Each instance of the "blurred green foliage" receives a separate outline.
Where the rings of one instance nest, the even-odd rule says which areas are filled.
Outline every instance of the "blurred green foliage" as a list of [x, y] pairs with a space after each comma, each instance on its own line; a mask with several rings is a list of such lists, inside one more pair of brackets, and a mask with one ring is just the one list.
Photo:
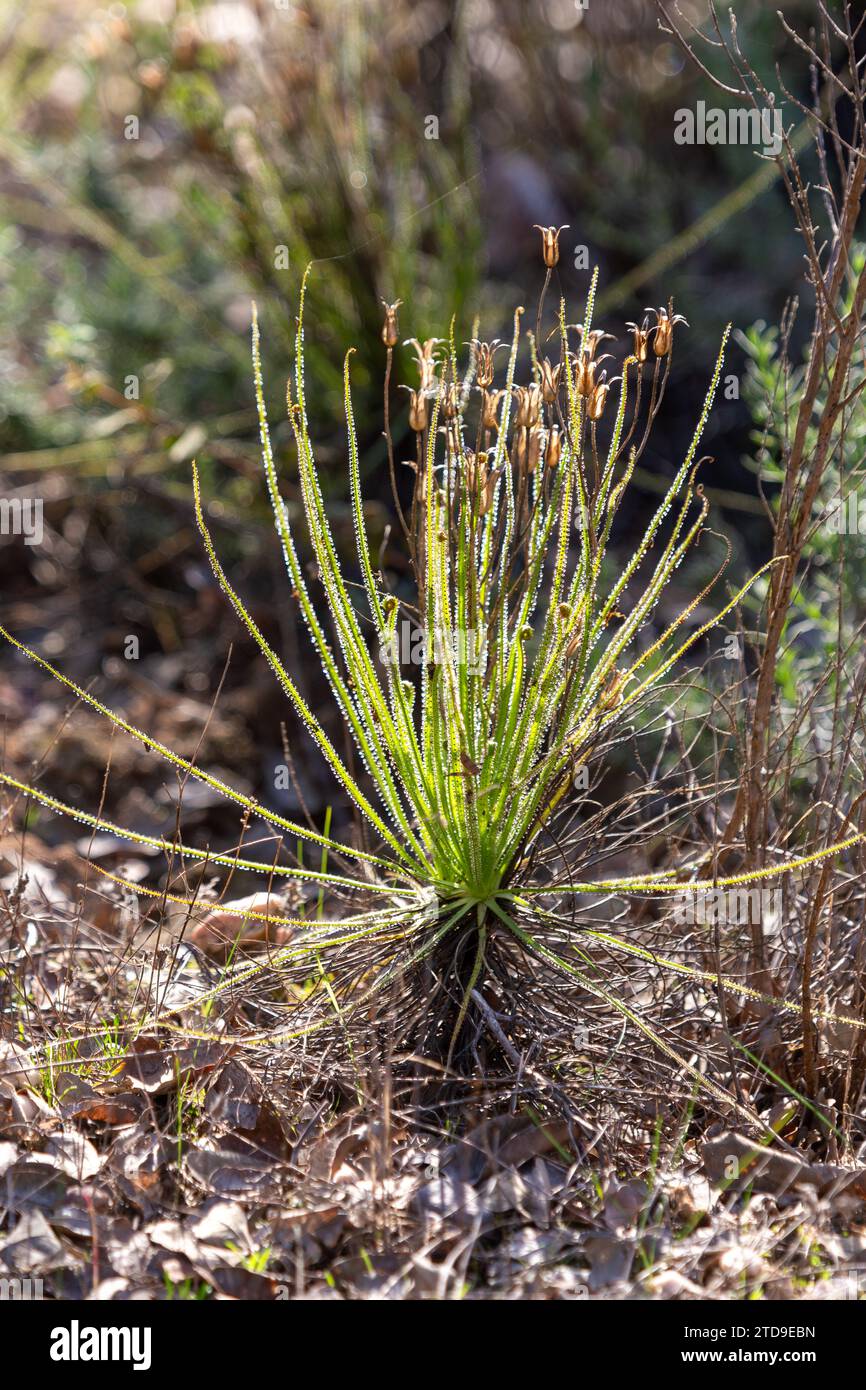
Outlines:
[[[424, 103], [408, 7], [214, 5], [178, 9], [156, 3], [92, 12], [85, 6], [38, 5], [11, 21], [0, 83], [7, 133], [0, 141], [7, 222], [0, 237], [3, 276], [0, 316], [15, 338], [7, 343], [0, 395], [3, 445], [12, 452], [63, 446], [92, 436], [95, 402], [121, 407], [128, 377], [159, 379], [158, 401], [140, 389], [150, 428], [141, 448], [170, 448], [191, 423], [248, 411], [247, 435], [254, 437], [247, 331], [252, 297], [260, 303], [273, 382], [287, 371], [300, 276], [309, 259], [325, 262], [311, 280], [309, 362], [315, 408], [336, 432], [342, 415], [342, 357], [350, 343], [362, 347], [355, 376], [359, 424], [370, 435], [381, 431], [381, 298], [410, 300], [419, 332], [474, 299], [481, 256], [473, 144], [451, 88], [452, 48], [443, 57], [435, 109]], [[428, 138], [427, 114], [435, 114], [438, 138]], [[143, 411], [129, 410], [129, 425], [140, 426]]]
[[[342, 455], [341, 368], [344, 351], [354, 344], [356, 411], [368, 465], [381, 457], [381, 299], [404, 299], [403, 336], [444, 334], [454, 312], [465, 337], [477, 313], [491, 336], [505, 326], [515, 302], [532, 303], [538, 288], [536, 222], [570, 222], [570, 237], [602, 262], [606, 304], [629, 318], [646, 299], [675, 295], [693, 323], [696, 353], [710, 353], [726, 316], [747, 324], [758, 312], [771, 319], [798, 268], [783, 197], [762, 190], [760, 234], [748, 207], [714, 220], [713, 210], [758, 168], [751, 148], [678, 148], [671, 159], [674, 111], [715, 90], [690, 66], [646, 0], [612, 0], [584, 11], [570, 0], [279, 0], [267, 5], [140, 0], [96, 10], [80, 1], [38, 0], [31, 7], [9, 7], [0, 45], [0, 180], [5, 224], [0, 235], [0, 318], [6, 327], [0, 383], [0, 445], [13, 454], [64, 447], [59, 465], [86, 469], [104, 454], [85, 445], [108, 428], [124, 468], [155, 470], [191, 426], [221, 442], [214, 455], [233, 471], [247, 472], [255, 457], [246, 335], [251, 297], [259, 301], [273, 383], [287, 370], [301, 272], [310, 258], [320, 262], [310, 288], [308, 359], [316, 423], [333, 441], [322, 462]], [[743, 37], [757, 66], [772, 75], [782, 36], [776, 16], [759, 3], [739, 6]], [[105, 425], [130, 374], [154, 383], [147, 408]], [[586, 278], [565, 257], [558, 275], [568, 298], [583, 294]], [[398, 354], [393, 380], [414, 381], [407, 357]], [[786, 9], [794, 23], [809, 6], [794, 0]], [[672, 246], [662, 276], [651, 259]], [[633, 276], [618, 293], [616, 275]]]

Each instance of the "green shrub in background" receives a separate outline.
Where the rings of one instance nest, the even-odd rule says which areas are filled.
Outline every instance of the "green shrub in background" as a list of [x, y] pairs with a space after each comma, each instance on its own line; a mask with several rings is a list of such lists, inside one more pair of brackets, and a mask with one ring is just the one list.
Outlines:
[[[479, 238], [476, 167], [449, 51], [444, 53], [435, 110], [426, 108], [409, 5], [363, 8], [331, 4], [258, 11], [252, 7], [202, 6], [179, 10], [156, 3], [139, 5], [118, 19], [113, 12], [39, 4], [18, 20], [0, 72], [0, 98], [7, 132], [0, 142], [7, 194], [0, 250], [4, 270], [0, 317], [16, 334], [6, 345], [0, 400], [3, 445], [12, 453], [61, 448], [64, 454], [32, 460], [40, 467], [58, 463], [98, 474], [109, 452], [146, 471], [187, 458], [207, 440], [230, 466], [241, 468], [256, 421], [248, 406], [245, 355], [237, 350], [252, 296], [258, 300], [273, 348], [276, 382], [286, 371], [294, 327], [292, 305], [302, 269], [312, 257], [330, 260], [326, 292], [310, 291], [319, 334], [309, 350], [309, 367], [325, 416], [334, 418], [343, 388], [331, 365], [347, 332], [362, 344], [379, 335], [380, 300], [413, 293], [420, 318], [444, 301], [459, 308], [476, 290]], [[380, 387], [362, 373], [358, 382], [358, 422], [364, 441], [381, 413]], [[106, 407], [94, 428], [95, 403]]]

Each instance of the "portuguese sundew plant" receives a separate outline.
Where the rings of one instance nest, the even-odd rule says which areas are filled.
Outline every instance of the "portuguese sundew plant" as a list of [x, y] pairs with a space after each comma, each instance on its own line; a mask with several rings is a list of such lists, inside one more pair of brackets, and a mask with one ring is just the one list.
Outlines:
[[[558, 230], [543, 228], [545, 280], [522, 380], [517, 380], [523, 309], [515, 310], [511, 345], [472, 339], [465, 354], [455, 338], [413, 341], [420, 379], [408, 388], [414, 488], [410, 506], [401, 508], [390, 422], [392, 353], [399, 339], [398, 304], [385, 305], [386, 431], [395, 502], [412, 575], [411, 593], [391, 592], [367, 536], [348, 353], [344, 369], [349, 484], [358, 562], [350, 574], [341, 562], [324, 505], [308, 419], [304, 371], [304, 281], [287, 403], [316, 578], [309, 579], [281, 492], [264, 405], [258, 323], [253, 323], [253, 358], [265, 477], [292, 594], [358, 755], [353, 764], [341, 755], [223, 569], [208, 527], [198, 472], [192, 471], [196, 518], [217, 581], [364, 826], [354, 845], [278, 814], [130, 724], [6, 632], [7, 638], [120, 730], [164, 757], [182, 777], [201, 780], [275, 835], [274, 855], [267, 861], [132, 832], [2, 773], [4, 784], [92, 827], [166, 852], [180, 882], [186, 865], [263, 874], [270, 882], [308, 885], [318, 907], [293, 916], [225, 907], [240, 918], [260, 918], [289, 932], [288, 943], [262, 960], [231, 964], [218, 985], [203, 989], [183, 1018], [150, 1007], [139, 1021], [252, 1047], [300, 1046], [323, 1032], [334, 1040], [375, 1039], [385, 1024], [392, 1043], [424, 1047], [450, 1067], [472, 1068], [463, 1040], [470, 1012], [501, 1041], [490, 992], [506, 1011], [557, 982], [554, 1009], [580, 1015], [581, 1000], [592, 999], [641, 1035], [718, 1101], [737, 1104], [659, 1032], [647, 1016], [607, 980], [605, 961], [614, 950], [785, 1010], [797, 1006], [765, 997], [745, 983], [657, 956], [621, 934], [582, 926], [569, 907], [587, 894], [656, 899], [748, 885], [825, 858], [862, 837], [752, 872], [713, 878], [706, 859], [674, 869], [603, 878], [581, 875], [579, 820], [586, 781], [576, 774], [601, 757], [627, 721], [649, 721], [653, 695], [685, 653], [741, 601], [754, 579], [726, 597], [707, 622], [694, 616], [725, 568], [662, 623], [658, 611], [683, 560], [700, 541], [709, 506], [697, 482], [699, 446], [719, 380], [729, 329], [725, 331], [693, 437], [641, 539], [617, 574], [604, 564], [614, 525], [669, 380], [674, 340], [683, 321], [669, 303], [630, 325], [630, 350], [616, 369], [593, 314], [597, 275], [592, 278], [581, 324], [569, 324], [564, 303], [543, 337], [544, 298], [558, 255]], [[263, 1031], [215, 1033], [220, 996], [243, 997], [265, 971], [276, 1025]], [[189, 892], [149, 890], [119, 879], [130, 890], [194, 908]], [[578, 829], [551, 868], [562, 818], [578, 814]]]

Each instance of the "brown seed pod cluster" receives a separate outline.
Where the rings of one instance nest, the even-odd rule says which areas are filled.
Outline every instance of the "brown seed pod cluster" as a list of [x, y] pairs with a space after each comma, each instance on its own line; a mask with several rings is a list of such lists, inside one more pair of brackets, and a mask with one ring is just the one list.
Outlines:
[[[621, 385], [618, 421], [611, 420], [618, 457], [631, 443], [642, 408], [654, 419], [668, 377], [675, 327], [687, 321], [669, 305], [645, 310], [641, 323], [627, 323], [631, 341], [618, 375], [611, 375], [615, 357], [603, 345], [616, 342], [615, 335], [590, 323], [564, 324], [564, 315], [546, 337], [560, 336], [562, 348], [558, 362], [537, 354], [544, 297], [543, 291], [534, 335], [530, 332], [531, 366], [528, 379], [515, 382], [513, 366], [497, 365], [497, 355], [509, 346], [498, 338], [483, 340], [475, 336], [464, 345], [471, 351], [465, 373], [457, 367], [453, 347], [441, 338], [408, 338], [403, 344], [413, 352], [418, 384], [400, 386], [409, 394], [407, 425], [416, 438], [415, 458], [406, 462], [416, 475], [411, 524], [405, 527], [410, 542], [427, 495], [431, 427], [435, 419], [438, 436], [444, 439], [444, 461], [433, 464], [437, 490], [457, 508], [465, 497], [479, 520], [488, 517], [495, 504], [504, 473], [510, 469], [518, 517], [527, 523], [538, 496], [565, 462], [585, 472], [587, 504], [591, 501], [601, 476], [595, 430], [605, 417], [613, 386]], [[559, 257], [559, 235], [566, 228], [540, 227], [546, 286]], [[396, 345], [398, 301], [384, 302], [385, 316], [381, 338], [390, 351]], [[516, 312], [513, 354], [518, 353], [520, 309]], [[642, 385], [644, 366], [655, 363], [648, 387]], [[639, 456], [646, 439], [632, 450]], [[632, 414], [625, 419], [626, 403]]]

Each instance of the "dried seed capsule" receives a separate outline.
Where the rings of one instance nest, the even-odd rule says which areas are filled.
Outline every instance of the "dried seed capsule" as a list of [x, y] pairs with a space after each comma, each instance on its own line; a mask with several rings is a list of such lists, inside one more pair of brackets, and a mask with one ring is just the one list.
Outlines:
[[600, 708], [614, 708], [622, 702], [622, 687], [625, 683], [626, 673], [616, 668], [610, 675], [607, 682], [602, 691], [599, 702]]
[[527, 452], [527, 472], [531, 474], [535, 472], [541, 455], [541, 447], [543, 436], [543, 431], [538, 427], [534, 427], [529, 432]]
[[561, 361], [555, 368], [546, 357], [540, 367], [541, 375], [541, 391], [543, 400], [547, 404], [552, 404], [556, 401], [559, 391], [562, 369]]
[[601, 419], [606, 405], [610, 384], [601, 379], [595, 387], [589, 400], [588, 417], [591, 421], [595, 422]]
[[419, 390], [423, 392], [434, 391], [437, 385], [436, 370], [437, 365], [434, 355], [434, 349], [442, 340], [435, 338], [427, 339], [422, 345], [416, 338], [406, 340], [406, 345], [413, 346], [419, 370]]
[[[446, 452], [451, 457], [459, 456], [460, 452], [460, 441], [458, 427], [456, 420], [448, 420], [439, 431], [445, 434], [446, 446]], [[445, 499], [443, 492], [443, 504]]]
[[673, 336], [673, 329], [676, 324], [683, 323], [689, 326], [686, 319], [681, 315], [670, 316], [667, 310], [663, 306], [656, 310], [649, 309], [648, 312], [655, 312], [657, 321], [650, 331], [653, 336], [653, 349], [656, 357], [666, 356], [671, 352]]
[[482, 394], [482, 427], [486, 430], [499, 430], [500, 423], [497, 413], [499, 402], [505, 391], [492, 391], [484, 390]]
[[475, 339], [473, 344], [476, 348], [477, 359], [476, 378], [476, 383], [479, 388], [486, 389], [492, 384], [494, 377], [494, 355], [496, 350], [500, 345], [500, 340], [495, 339], [491, 342], [481, 342]]
[[598, 347], [603, 340], [615, 340], [613, 335], [601, 329], [592, 330], [587, 333], [583, 324], [572, 325], [576, 330], [581, 340], [581, 353], [590, 361], [595, 361]]
[[381, 302], [385, 310], [385, 317], [381, 333], [381, 337], [385, 346], [389, 348], [395, 347], [399, 340], [399, 331], [397, 315], [397, 309], [402, 303], [401, 299], [390, 305], [383, 300]]
[[[594, 358], [590, 353], [595, 350], [586, 349], [581, 354], [576, 364], [575, 371], [575, 387], [577, 394], [585, 398], [593, 398], [599, 383], [596, 374], [603, 361], [610, 359], [611, 354], [605, 354], [599, 358]], [[605, 373], [602, 371], [600, 381], [604, 380]]]
[[553, 468], [558, 467], [561, 457], [561, 444], [560, 431], [558, 427], [554, 425], [549, 432], [545, 457], [546, 466]]
[[504, 465], [499, 465], [496, 469], [492, 470], [487, 479], [481, 499], [479, 507], [479, 515], [484, 516], [490, 509], [494, 498], [496, 485], [503, 471]]
[[581, 633], [577, 632], [571, 639], [566, 647], [564, 654], [566, 661], [571, 660], [576, 653], [580, 644], [581, 637]]
[[411, 429], [418, 433], [422, 433], [427, 427], [429, 420], [429, 399], [421, 392], [406, 386], [400, 388], [410, 391], [409, 424]]
[[596, 367], [588, 352], [582, 352], [578, 358], [575, 367], [575, 388], [578, 395], [584, 398], [590, 398], [595, 388], [595, 375]]
[[541, 406], [541, 393], [540, 388], [536, 383], [528, 387], [517, 387], [513, 388], [516, 401], [515, 426], [519, 428], [533, 428], [539, 423]]
[[534, 223], [534, 229], [541, 231], [543, 244], [542, 248], [544, 264], [549, 269], [554, 267], [558, 264], [560, 256], [559, 245], [559, 237], [562, 230], [568, 229], [568, 224], [558, 228], [552, 226], [544, 227]]
[[519, 468], [523, 469], [526, 463], [527, 456], [528, 430], [524, 427], [517, 427], [514, 432], [515, 459]]
[[652, 331], [649, 326], [649, 321], [646, 316], [640, 325], [630, 321], [626, 326], [633, 333], [634, 347], [634, 356], [639, 364], [646, 362], [648, 355], [650, 335]]
[[453, 382], [446, 385], [442, 394], [442, 403], [441, 408], [443, 417], [447, 422], [455, 419], [458, 413], [459, 399], [456, 385]]

